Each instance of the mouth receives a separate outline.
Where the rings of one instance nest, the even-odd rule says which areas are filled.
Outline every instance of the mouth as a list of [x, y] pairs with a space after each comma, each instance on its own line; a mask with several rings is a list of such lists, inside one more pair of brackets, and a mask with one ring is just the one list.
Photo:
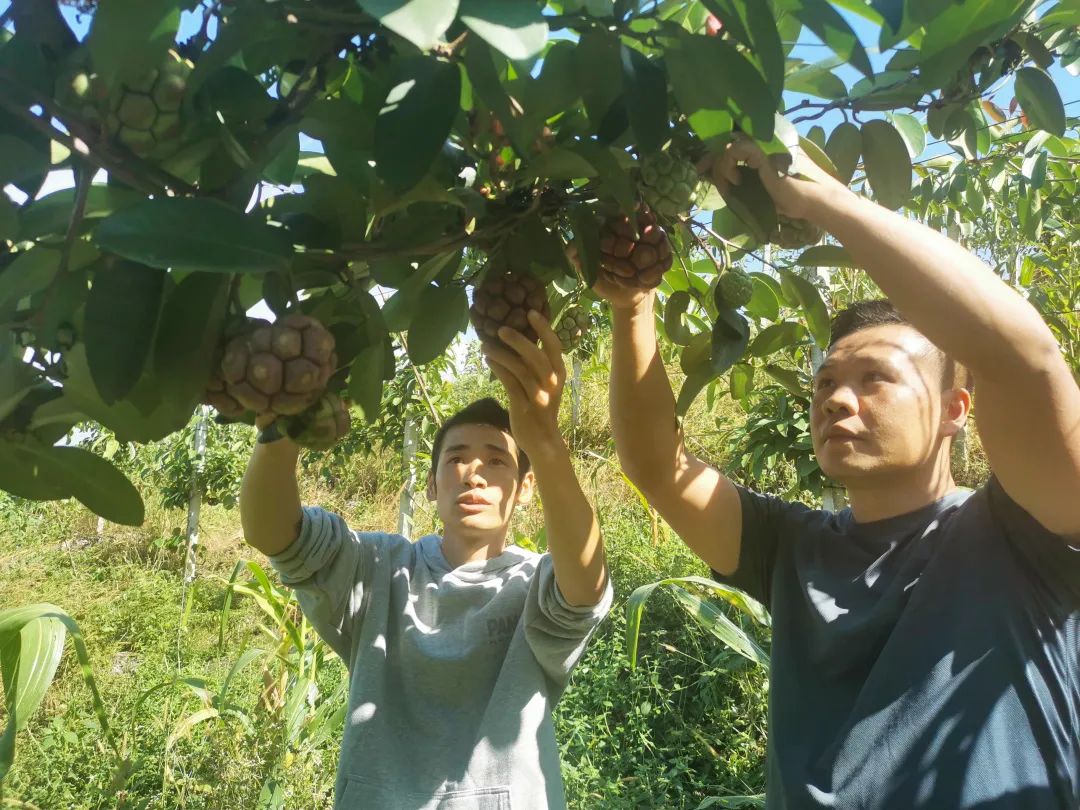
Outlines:
[[467, 495], [460, 497], [457, 501], [457, 505], [461, 510], [472, 513], [482, 511], [490, 506], [488, 502], [482, 498], [476, 495]]
[[825, 435], [825, 442], [833, 441], [843, 442], [860, 440], [860, 436], [848, 430], [833, 428], [828, 431]]

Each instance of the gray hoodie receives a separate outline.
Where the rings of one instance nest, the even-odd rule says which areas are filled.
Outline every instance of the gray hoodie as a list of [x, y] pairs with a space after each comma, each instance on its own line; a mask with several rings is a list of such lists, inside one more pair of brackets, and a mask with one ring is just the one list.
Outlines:
[[337, 779], [336, 810], [543, 810], [566, 807], [551, 713], [591, 635], [611, 606], [610, 584], [598, 606], [570, 606], [557, 588], [551, 558], [511, 545], [497, 557], [452, 568], [441, 551], [442, 538], [432, 534], [412, 543], [399, 535], [351, 532], [341, 517], [318, 508], [306, 507], [299, 539], [270, 560], [285, 584], [295, 588], [302, 611], [328, 645], [340, 655], [350, 672], [350, 696]]

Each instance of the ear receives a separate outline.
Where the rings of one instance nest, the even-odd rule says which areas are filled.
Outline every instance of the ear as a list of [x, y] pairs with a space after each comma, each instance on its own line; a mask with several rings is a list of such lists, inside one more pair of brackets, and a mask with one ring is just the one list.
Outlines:
[[429, 471], [427, 478], [426, 492], [426, 496], [428, 500], [433, 502], [437, 500], [437, 493], [435, 479], [433, 473]]
[[966, 425], [972, 404], [972, 397], [970, 392], [962, 387], [945, 391], [942, 396], [942, 413], [941, 430], [943, 436], [954, 437], [960, 433]]
[[516, 503], [519, 505], [525, 505], [531, 502], [536, 488], [536, 481], [534, 473], [530, 470], [523, 477], [519, 485]]

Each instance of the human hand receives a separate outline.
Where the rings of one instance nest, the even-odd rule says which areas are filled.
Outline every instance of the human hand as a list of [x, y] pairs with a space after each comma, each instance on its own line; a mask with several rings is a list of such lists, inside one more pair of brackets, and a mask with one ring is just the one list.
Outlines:
[[[770, 195], [779, 213], [790, 218], [818, 222], [826, 209], [840, 196], [852, 194], [849, 189], [815, 163], [797, 147], [791, 155], [766, 155], [758, 144], [744, 134], [738, 133], [720, 155], [710, 154], [698, 164], [699, 171], [709, 177], [722, 194], [741, 182], [738, 165], [744, 165], [758, 172], [764, 186]], [[791, 159], [791, 166], [785, 172], [784, 165]]]
[[[651, 302], [654, 295], [653, 290], [626, 283], [623, 279], [601, 268], [597, 272], [597, 278], [591, 289], [600, 297], [607, 301], [613, 309], [635, 309]], [[577, 252], [576, 245], [571, 244], [566, 247], [566, 255], [571, 264], [580, 271], [580, 260]]]
[[501, 327], [497, 333], [504, 346], [490, 341], [482, 343], [482, 350], [488, 365], [507, 391], [512, 435], [520, 447], [528, 454], [534, 456], [561, 439], [558, 429], [558, 413], [566, 378], [566, 370], [562, 355], [562, 346], [550, 323], [538, 312], [530, 310], [528, 314], [529, 323], [540, 337], [542, 348], [511, 327]]

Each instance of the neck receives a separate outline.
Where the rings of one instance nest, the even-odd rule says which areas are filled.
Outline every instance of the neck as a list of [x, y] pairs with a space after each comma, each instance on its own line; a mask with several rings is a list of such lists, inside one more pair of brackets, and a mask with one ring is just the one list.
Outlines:
[[442, 551], [444, 556], [454, 569], [468, 562], [483, 561], [499, 556], [504, 549], [506, 538], [506, 532], [462, 532], [458, 530], [447, 529], [442, 539]]
[[935, 462], [921, 467], [886, 475], [873, 475], [845, 482], [852, 510], [857, 522], [864, 523], [881, 520], [912, 512], [939, 500], [957, 488], [951, 474], [949, 454], [946, 447], [945, 452], [940, 452]]

